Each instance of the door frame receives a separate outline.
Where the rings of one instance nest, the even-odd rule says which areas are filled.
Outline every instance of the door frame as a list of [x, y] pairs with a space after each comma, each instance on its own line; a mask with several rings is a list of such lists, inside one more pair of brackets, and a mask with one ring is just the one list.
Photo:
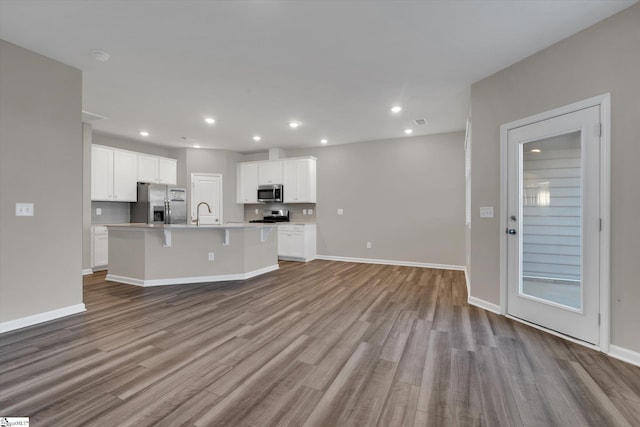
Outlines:
[[223, 190], [223, 175], [216, 173], [206, 173], [192, 172], [191, 175], [190, 185], [189, 206], [189, 222], [192, 223], [192, 203], [194, 184], [194, 177], [197, 176], [218, 177], [220, 181], [220, 217], [220, 224], [224, 223], [223, 222], [223, 217], [224, 213], [223, 206], [224, 195]]
[[[610, 140], [611, 136], [610, 115], [610, 92], [581, 101], [501, 125], [500, 130], [500, 234], [500, 314], [577, 343], [608, 353], [610, 342], [610, 185], [611, 179]], [[594, 106], [600, 106], [601, 134], [600, 157], [600, 216], [602, 223], [602, 227], [600, 239], [600, 306], [600, 329], [599, 333], [600, 345], [595, 346], [548, 329], [508, 315], [507, 306], [508, 289], [507, 266], [507, 234], [503, 232], [507, 229], [508, 205], [508, 158], [507, 154], [508, 144], [508, 132], [513, 129], [549, 119]]]

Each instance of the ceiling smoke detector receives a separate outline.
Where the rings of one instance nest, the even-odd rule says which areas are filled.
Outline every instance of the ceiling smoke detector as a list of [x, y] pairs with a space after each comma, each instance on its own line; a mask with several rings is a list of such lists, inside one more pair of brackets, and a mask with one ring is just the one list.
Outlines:
[[419, 118], [421, 119], [416, 119], [412, 121], [417, 125], [425, 125], [427, 122], [427, 120], [423, 118]]
[[109, 60], [110, 56], [111, 55], [106, 52], [98, 50], [93, 50], [91, 53], [96, 60], [98, 61], [105, 62]]

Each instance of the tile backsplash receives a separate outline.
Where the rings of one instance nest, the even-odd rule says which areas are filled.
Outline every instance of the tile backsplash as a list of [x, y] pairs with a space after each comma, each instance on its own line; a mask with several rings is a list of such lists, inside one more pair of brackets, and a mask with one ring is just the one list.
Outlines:
[[[286, 209], [290, 211], [290, 222], [316, 222], [316, 204], [313, 203], [305, 204], [300, 203], [292, 204], [272, 203], [270, 204], [248, 204], [244, 205], [244, 220], [247, 221], [263, 218], [263, 210], [273, 210]], [[309, 209], [313, 210], [313, 214], [308, 214]], [[303, 210], [307, 210], [307, 215], [303, 215]], [[258, 214], [255, 213], [256, 209], [258, 210]]]
[[[91, 204], [91, 212], [92, 224], [111, 224], [130, 223], [130, 203], [120, 202], [103, 202], [93, 201]], [[101, 215], [97, 215], [96, 209], [101, 209]]]

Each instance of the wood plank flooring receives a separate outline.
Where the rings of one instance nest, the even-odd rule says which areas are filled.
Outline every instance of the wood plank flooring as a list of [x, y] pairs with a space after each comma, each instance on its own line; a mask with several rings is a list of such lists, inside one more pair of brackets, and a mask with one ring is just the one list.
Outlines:
[[282, 262], [280, 270], [247, 281], [143, 288], [107, 282], [103, 273], [85, 277], [84, 292], [88, 312], [0, 336], [0, 416], [31, 416], [31, 426], [147, 426], [519, 426], [640, 426], [640, 369], [467, 304], [464, 275], [460, 272], [405, 267], [316, 261], [309, 263]]

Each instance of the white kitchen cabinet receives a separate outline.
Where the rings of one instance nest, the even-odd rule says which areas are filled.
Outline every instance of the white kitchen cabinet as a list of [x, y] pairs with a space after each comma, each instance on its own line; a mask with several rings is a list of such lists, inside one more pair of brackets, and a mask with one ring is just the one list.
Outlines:
[[257, 185], [264, 185], [283, 184], [284, 203], [316, 203], [316, 169], [317, 161], [315, 157], [303, 157], [279, 160], [237, 163], [237, 203], [257, 203]]
[[246, 204], [257, 203], [258, 169], [258, 163], [254, 162], [249, 163], [238, 163], [237, 168], [237, 203]]
[[177, 161], [174, 159], [165, 158], [154, 156], [138, 154], [138, 182], [157, 183], [175, 185], [177, 182]]
[[92, 244], [91, 249], [91, 266], [92, 268], [108, 266], [108, 232], [106, 226], [92, 226], [91, 239]]
[[113, 201], [113, 186], [114, 182], [113, 177], [113, 166], [114, 150], [104, 147], [92, 145], [91, 170], [91, 199], [101, 201]]
[[177, 160], [168, 158], [159, 158], [158, 175], [159, 180], [161, 184], [176, 185], [177, 183]]
[[278, 225], [278, 257], [284, 259], [308, 262], [316, 258], [316, 224], [296, 224], [294, 225]]
[[316, 158], [298, 158], [296, 159], [287, 159], [283, 160], [283, 169], [284, 203], [316, 203]]
[[258, 185], [283, 184], [283, 162], [279, 160], [272, 161], [258, 162]]
[[137, 155], [131, 152], [115, 150], [113, 160], [113, 201], [131, 202], [137, 200]]
[[92, 164], [91, 199], [97, 201], [118, 201], [127, 202], [136, 201], [137, 159], [135, 153], [94, 145], [92, 148]]

